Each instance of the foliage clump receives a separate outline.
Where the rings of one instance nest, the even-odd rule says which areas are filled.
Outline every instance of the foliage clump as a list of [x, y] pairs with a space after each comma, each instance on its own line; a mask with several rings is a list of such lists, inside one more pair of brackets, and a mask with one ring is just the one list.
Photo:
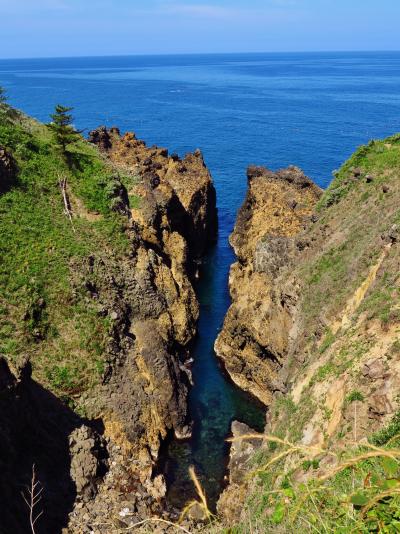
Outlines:
[[52, 122], [47, 125], [50, 131], [53, 133], [56, 143], [60, 150], [63, 157], [67, 157], [67, 148], [80, 140], [80, 133], [74, 127], [72, 123], [73, 121], [73, 116], [69, 113], [74, 109], [71, 107], [67, 107], [59, 104], [55, 107], [55, 111], [51, 116]]

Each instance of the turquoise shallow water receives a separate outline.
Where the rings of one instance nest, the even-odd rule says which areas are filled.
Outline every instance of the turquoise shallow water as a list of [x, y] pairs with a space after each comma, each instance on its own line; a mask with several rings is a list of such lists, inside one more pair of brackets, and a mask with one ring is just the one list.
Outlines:
[[255, 54], [51, 59], [0, 61], [0, 85], [7, 87], [11, 103], [45, 122], [57, 102], [75, 106], [76, 127], [90, 129], [100, 124], [117, 125], [123, 130], [134, 130], [140, 138], [181, 153], [201, 147], [217, 188], [220, 230], [218, 244], [208, 257], [198, 289], [201, 306], [199, 337], [193, 348], [195, 385], [190, 396], [190, 409], [196, 423], [192, 442], [185, 444], [171, 444], [167, 470], [171, 483], [171, 496], [182, 500], [191, 493], [186, 474], [188, 463], [195, 463], [210, 497], [214, 500], [224, 473], [226, 450], [224, 438], [234, 417], [258, 426], [264, 414], [228, 382], [219, 368], [213, 353], [213, 345], [228, 305], [227, 276], [233, 257], [227, 239], [233, 227], [236, 212], [244, 197], [246, 189], [245, 169], [248, 164], [255, 163], [275, 168], [296, 164], [323, 187], [329, 184], [332, 172], [361, 144], [372, 138], [384, 137], [400, 130], [400, 53]]

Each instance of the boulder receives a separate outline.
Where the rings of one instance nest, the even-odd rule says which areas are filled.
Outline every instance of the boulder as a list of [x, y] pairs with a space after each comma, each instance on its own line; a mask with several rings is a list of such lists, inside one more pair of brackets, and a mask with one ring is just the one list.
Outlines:
[[69, 441], [71, 460], [71, 466], [70, 470], [72, 480], [75, 482], [77, 494], [81, 497], [83, 501], [87, 501], [93, 498], [97, 491], [97, 486], [106, 467], [106, 452], [105, 445], [100, 436], [84, 424], [81, 427], [77, 428], [70, 434]]

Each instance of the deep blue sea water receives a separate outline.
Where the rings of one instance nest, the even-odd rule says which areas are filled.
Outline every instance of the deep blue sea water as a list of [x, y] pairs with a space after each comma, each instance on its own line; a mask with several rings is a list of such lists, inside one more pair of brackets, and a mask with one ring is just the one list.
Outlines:
[[150, 144], [160, 145], [182, 154], [200, 146], [217, 188], [220, 230], [218, 244], [208, 257], [198, 289], [201, 306], [199, 337], [193, 350], [195, 358], [194, 373], [195, 385], [190, 398], [190, 408], [196, 424], [193, 440], [188, 445], [171, 444], [167, 472], [172, 483], [171, 497], [178, 500], [189, 495], [190, 483], [185, 482], [187, 465], [194, 462], [213, 501], [224, 472], [226, 449], [224, 441], [232, 419], [237, 418], [256, 424], [260, 422], [260, 411], [228, 382], [218, 367], [212, 347], [229, 303], [227, 276], [233, 257], [227, 240], [246, 190], [245, 168], [251, 163], [262, 164], [274, 169], [293, 164], [298, 165], [321, 186], [328, 186], [333, 171], [362, 143], [400, 131], [400, 53], [334, 53], [203, 55], [17, 60], [0, 60], [0, 82], [8, 91], [11, 104], [46, 122], [56, 103], [75, 106], [76, 127], [90, 129], [102, 124], [119, 126], [121, 130], [132, 130]]

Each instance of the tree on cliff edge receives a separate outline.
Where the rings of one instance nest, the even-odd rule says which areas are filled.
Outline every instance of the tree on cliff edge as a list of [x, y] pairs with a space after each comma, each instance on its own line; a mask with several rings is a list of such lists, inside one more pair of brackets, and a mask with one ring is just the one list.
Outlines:
[[54, 135], [58, 146], [64, 158], [69, 165], [70, 161], [69, 154], [67, 150], [68, 146], [77, 142], [80, 138], [80, 132], [76, 130], [72, 124], [73, 120], [73, 116], [69, 113], [74, 109], [71, 107], [67, 107], [60, 105], [55, 106], [55, 112], [51, 116], [52, 122], [47, 125]]

